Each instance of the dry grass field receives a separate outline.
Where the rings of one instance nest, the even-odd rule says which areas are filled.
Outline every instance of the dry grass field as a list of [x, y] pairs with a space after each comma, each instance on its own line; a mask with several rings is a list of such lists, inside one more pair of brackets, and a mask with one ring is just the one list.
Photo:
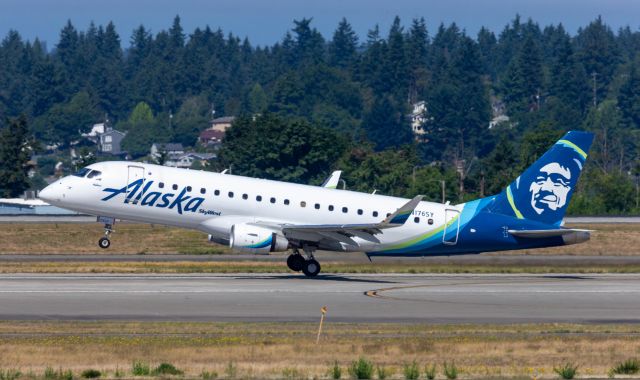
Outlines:
[[341, 368], [344, 378], [348, 378], [347, 366], [362, 356], [392, 373], [392, 378], [403, 378], [403, 365], [415, 360], [423, 373], [425, 364], [436, 364], [439, 378], [443, 378], [442, 365], [445, 361], [455, 363], [462, 378], [548, 378], [557, 378], [552, 368], [567, 362], [578, 364], [579, 375], [605, 377], [612, 366], [626, 359], [640, 357], [640, 327], [633, 325], [512, 325], [503, 326], [443, 325], [351, 324], [326, 324], [320, 343], [316, 345], [316, 324], [230, 323], [186, 323], [84, 322], [0, 322], [0, 368], [20, 369], [21, 373], [41, 377], [47, 367], [72, 371], [77, 375], [87, 368], [98, 369], [111, 378], [118, 376], [132, 377], [131, 368], [134, 361], [148, 363], [152, 368], [162, 362], [171, 363], [184, 372], [186, 377], [196, 378], [208, 373], [210, 377], [229, 378], [233, 375], [238, 378], [329, 378], [328, 370], [336, 361]]
[[[97, 239], [103, 235], [102, 225], [95, 223], [82, 224], [70, 223], [1, 223], [0, 228], [0, 254], [77, 254], [98, 253], [138, 254], [147, 253], [159, 254], [168, 253], [201, 254], [231, 253], [226, 247], [207, 242], [205, 233], [156, 225], [125, 223], [117, 224], [112, 246], [107, 252], [97, 247]], [[591, 240], [584, 244], [527, 251], [502, 252], [501, 254], [572, 255], [640, 255], [640, 224], [581, 224], [573, 227], [594, 230]]]

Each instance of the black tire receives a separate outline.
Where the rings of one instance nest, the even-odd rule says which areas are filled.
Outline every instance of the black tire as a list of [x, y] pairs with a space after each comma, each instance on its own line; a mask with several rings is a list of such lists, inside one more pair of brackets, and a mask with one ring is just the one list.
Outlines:
[[302, 270], [305, 265], [305, 259], [299, 254], [291, 254], [287, 259], [287, 267], [293, 271], [299, 272]]
[[100, 248], [105, 249], [109, 248], [110, 244], [110, 240], [108, 238], [104, 237], [102, 237], [101, 239], [100, 237], [98, 244]]
[[314, 259], [309, 260], [305, 261], [305, 264], [302, 269], [303, 273], [308, 277], [315, 277], [321, 271], [321, 267], [319, 263]]

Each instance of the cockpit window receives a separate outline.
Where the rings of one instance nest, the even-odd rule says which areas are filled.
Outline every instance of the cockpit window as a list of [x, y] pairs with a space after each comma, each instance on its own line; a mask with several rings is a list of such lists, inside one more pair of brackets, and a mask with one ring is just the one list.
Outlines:
[[101, 172], [96, 170], [92, 170], [87, 176], [87, 178], [93, 178], [98, 177], [102, 174]]
[[74, 176], [81, 177], [85, 177], [91, 170], [92, 169], [86, 168], [82, 168], [73, 174]]

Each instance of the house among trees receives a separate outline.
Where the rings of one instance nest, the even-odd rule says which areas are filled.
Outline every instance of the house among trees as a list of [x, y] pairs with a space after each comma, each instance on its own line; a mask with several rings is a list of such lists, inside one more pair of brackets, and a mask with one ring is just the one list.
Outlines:
[[225, 133], [224, 131], [216, 130], [212, 129], [208, 129], [201, 132], [199, 136], [199, 141], [203, 146], [207, 147], [211, 147], [218, 148], [222, 143]]
[[191, 168], [195, 162], [201, 167], [204, 167], [208, 165], [208, 161], [216, 157], [216, 155], [212, 153], [205, 153], [190, 152], [169, 158], [164, 162], [164, 166], [183, 168]]
[[207, 130], [212, 130], [224, 132], [230, 127], [235, 119], [235, 117], [233, 116], [226, 116], [224, 117], [216, 118], [211, 121], [211, 127]]
[[150, 154], [151, 158], [155, 160], [159, 160], [162, 156], [164, 154], [167, 160], [176, 158], [184, 154], [185, 152], [183, 145], [180, 143], [153, 143], [150, 149]]
[[118, 155], [122, 154], [123, 152], [121, 147], [121, 143], [126, 134], [125, 132], [121, 132], [110, 127], [106, 127], [106, 132], [99, 134], [99, 141], [98, 143], [100, 152], [105, 154]]
[[427, 106], [425, 101], [420, 101], [413, 104], [413, 109], [411, 115], [410, 113], [412, 131], [416, 140], [426, 133], [423, 127], [427, 120]]

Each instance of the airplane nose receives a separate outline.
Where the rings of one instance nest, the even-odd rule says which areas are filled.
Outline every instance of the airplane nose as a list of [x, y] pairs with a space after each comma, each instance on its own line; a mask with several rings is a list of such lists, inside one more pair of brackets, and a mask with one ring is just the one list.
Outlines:
[[55, 202], [60, 200], [60, 185], [56, 183], [54, 183], [49, 185], [39, 192], [39, 198], [49, 203]]

